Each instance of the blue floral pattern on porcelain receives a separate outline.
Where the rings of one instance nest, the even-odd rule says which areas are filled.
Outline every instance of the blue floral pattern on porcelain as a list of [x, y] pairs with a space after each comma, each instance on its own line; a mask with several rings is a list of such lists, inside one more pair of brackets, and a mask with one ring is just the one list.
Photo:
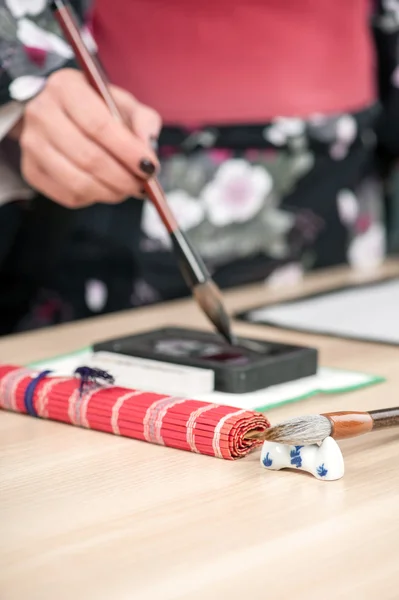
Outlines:
[[279, 444], [274, 442], [264, 442], [261, 455], [261, 463], [263, 467], [270, 470], [293, 469], [310, 473], [316, 478], [320, 480], [329, 481], [340, 479], [344, 474], [344, 460], [340, 449], [336, 441], [332, 437], [327, 437], [320, 446], [316, 444], [312, 445], [299, 446]]
[[264, 466], [267, 467], [271, 467], [273, 463], [272, 459], [270, 458], [270, 454], [268, 451], [264, 457], [263, 457], [262, 461]]
[[302, 462], [301, 453], [300, 451], [303, 446], [295, 446], [290, 452], [291, 464], [297, 468], [303, 467], [302, 466]]
[[325, 468], [324, 463], [318, 467], [317, 472], [320, 477], [326, 477], [328, 473], [328, 470]]

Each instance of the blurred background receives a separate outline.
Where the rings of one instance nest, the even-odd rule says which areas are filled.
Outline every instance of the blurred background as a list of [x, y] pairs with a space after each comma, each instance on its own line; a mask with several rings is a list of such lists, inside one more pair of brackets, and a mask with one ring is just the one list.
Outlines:
[[[315, 0], [280, 2], [273, 0], [242, 3], [145, 0], [84, 2], [72, 2], [86, 35], [95, 37], [99, 56], [112, 82], [160, 113], [164, 124], [158, 142], [162, 182], [176, 217], [206, 261], [217, 283], [224, 288], [255, 282], [297, 282], [306, 271], [345, 264], [354, 269], [376, 269], [387, 256], [399, 253], [399, 14], [392, 2], [344, 1]], [[5, 115], [11, 104], [30, 104], [28, 85], [67, 67], [77, 68], [60, 44], [61, 34], [44, 2], [26, 3], [9, 0], [0, 2], [1, 181], [0, 232], [0, 335], [32, 329], [186, 296], [187, 291], [154, 208], [148, 202], [131, 198], [119, 204], [100, 203], [73, 211], [21, 180], [19, 140], [8, 135]]]

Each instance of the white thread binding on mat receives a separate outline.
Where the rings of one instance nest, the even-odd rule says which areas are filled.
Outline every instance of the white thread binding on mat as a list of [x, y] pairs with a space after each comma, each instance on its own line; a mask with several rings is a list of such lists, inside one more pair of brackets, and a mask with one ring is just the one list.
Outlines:
[[129, 399], [144, 393], [140, 391], [135, 390], [137, 391], [132, 391], [125, 394], [119, 398], [112, 408], [111, 420], [111, 424], [112, 428], [114, 434], [120, 435], [120, 431], [118, 423], [119, 419], [120, 411], [124, 403]]
[[189, 418], [187, 422], [187, 433], [186, 438], [192, 452], [199, 453], [195, 443], [195, 428], [197, 420], [202, 414], [210, 410], [218, 407], [218, 404], [209, 404], [211, 405], [206, 405], [199, 408], [191, 413]]
[[37, 412], [40, 417], [44, 418], [48, 418], [49, 415], [47, 410], [48, 406], [48, 402], [52, 389], [57, 385], [69, 381], [69, 378], [53, 378], [43, 384], [38, 394], [37, 405]]
[[19, 384], [24, 378], [28, 376], [32, 377], [32, 371], [29, 369], [24, 368], [12, 371], [5, 376], [2, 380], [0, 384], [0, 405], [7, 410], [17, 411], [17, 404], [16, 391]]
[[215, 429], [212, 446], [216, 457], [223, 458], [220, 448], [220, 437], [222, 428], [225, 422], [230, 418], [234, 416], [237, 416], [246, 412], [246, 409], [242, 409], [237, 411], [230, 413], [226, 415], [220, 420]]
[[144, 427], [143, 431], [145, 439], [149, 442], [164, 445], [163, 439], [161, 435], [162, 422], [169, 409], [176, 405], [187, 401], [188, 399], [170, 396], [168, 396], [153, 403], [147, 410], [143, 421]]

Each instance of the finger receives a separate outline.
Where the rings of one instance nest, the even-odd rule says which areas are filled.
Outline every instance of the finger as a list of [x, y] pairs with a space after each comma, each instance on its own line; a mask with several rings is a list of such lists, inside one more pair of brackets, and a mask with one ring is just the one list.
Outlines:
[[74, 202], [69, 192], [63, 186], [59, 184], [40, 166], [34, 160], [30, 158], [27, 160], [23, 158], [22, 161], [22, 172], [26, 181], [30, 184], [37, 190], [52, 200], [68, 208], [81, 208], [94, 203], [92, 202], [87, 202], [84, 206], [82, 203], [78, 205]]
[[159, 165], [156, 156], [149, 147], [129, 130], [127, 126], [113, 118], [102, 99], [86, 84], [82, 83], [78, 77], [76, 85], [71, 85], [66, 95], [58, 79], [54, 79], [55, 93], [62, 105], [64, 111], [87, 136], [105, 149], [127, 168], [140, 178], [144, 179], [154, 174]]
[[156, 111], [149, 107], [138, 102], [134, 97], [123, 90], [112, 86], [111, 91], [116, 103], [125, 116], [126, 120], [130, 125], [135, 134], [146, 143], [152, 145], [153, 141], [158, 139], [162, 124], [161, 116]]
[[79, 205], [94, 202], [117, 202], [123, 200], [121, 196], [77, 167], [47, 141], [43, 137], [38, 144], [35, 137], [35, 147], [29, 140], [29, 136], [23, 136], [22, 141], [22, 147], [27, 157], [31, 157], [44, 171], [51, 175], [56, 182], [69, 192], [72, 203]]
[[155, 111], [144, 105], [139, 105], [137, 109], [133, 112], [132, 119], [132, 129], [140, 139], [149, 144], [152, 149], [155, 147], [161, 130], [162, 122], [160, 115]]
[[[119, 197], [126, 197], [135, 193], [142, 182], [118, 162], [100, 146], [96, 145], [93, 141], [83, 135], [82, 131], [54, 104], [47, 112], [46, 118], [41, 123], [42, 131], [47, 140], [62, 154], [77, 167], [88, 174], [111, 190]], [[59, 130], [63, 135], [57, 134]], [[54, 123], [58, 125], [54, 129]]]

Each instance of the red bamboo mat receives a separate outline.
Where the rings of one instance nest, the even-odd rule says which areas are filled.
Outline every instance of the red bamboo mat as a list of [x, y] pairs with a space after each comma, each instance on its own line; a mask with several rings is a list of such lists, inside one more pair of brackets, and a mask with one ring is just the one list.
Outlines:
[[[263, 431], [270, 426], [268, 419], [261, 413], [179, 397], [170, 396], [113, 386], [92, 388], [80, 395], [80, 380], [75, 377], [56, 377], [48, 376], [37, 384], [33, 398], [33, 406], [39, 418], [47, 419], [179, 449], [231, 460], [243, 457], [263, 442], [243, 439], [247, 432], [254, 430]], [[34, 377], [39, 373], [35, 370], [7, 365], [0, 367], [0, 408], [26, 414], [25, 395], [27, 387]]]

